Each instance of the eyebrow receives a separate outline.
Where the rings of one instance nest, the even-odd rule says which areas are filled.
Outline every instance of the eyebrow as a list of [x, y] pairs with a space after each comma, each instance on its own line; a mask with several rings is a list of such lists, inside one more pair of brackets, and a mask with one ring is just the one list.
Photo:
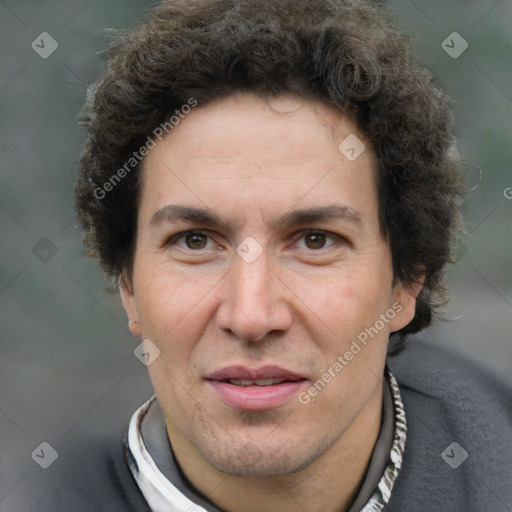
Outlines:
[[296, 210], [291, 211], [282, 216], [275, 224], [277, 226], [300, 225], [322, 221], [338, 219], [344, 219], [356, 224], [360, 224], [362, 219], [361, 214], [348, 205], [330, 205], [327, 206]]
[[177, 205], [166, 205], [154, 213], [150, 221], [150, 226], [157, 226], [163, 224], [184, 221], [211, 226], [225, 225], [225, 223], [212, 211], [208, 209]]
[[[353, 223], [360, 224], [362, 218], [361, 214], [348, 205], [330, 205], [328, 206], [318, 207], [289, 211], [272, 224], [273, 227], [284, 227], [296, 225], [301, 225], [323, 221], [337, 219], [347, 220]], [[162, 224], [175, 223], [182, 221], [203, 225], [209, 227], [219, 227], [228, 228], [228, 223], [224, 221], [210, 209], [178, 205], [166, 205], [157, 211], [152, 217], [150, 221], [150, 226], [158, 226]]]

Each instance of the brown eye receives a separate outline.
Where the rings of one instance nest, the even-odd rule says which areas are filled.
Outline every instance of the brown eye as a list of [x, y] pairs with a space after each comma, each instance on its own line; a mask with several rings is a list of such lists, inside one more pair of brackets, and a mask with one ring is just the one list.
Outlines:
[[185, 238], [185, 243], [188, 249], [197, 250], [202, 249], [206, 247], [208, 242], [208, 236], [204, 234], [196, 233], [189, 233]]
[[312, 233], [305, 235], [304, 239], [306, 247], [310, 249], [321, 249], [325, 247], [326, 241], [326, 235], [322, 233]]
[[328, 232], [311, 230], [302, 233], [302, 236], [296, 241], [295, 247], [299, 249], [312, 251], [326, 249], [339, 243], [341, 239], [339, 236]]

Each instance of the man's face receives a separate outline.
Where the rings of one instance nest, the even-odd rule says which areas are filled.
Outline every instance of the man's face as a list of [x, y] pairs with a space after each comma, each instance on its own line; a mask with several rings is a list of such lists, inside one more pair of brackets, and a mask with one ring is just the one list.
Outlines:
[[123, 303], [130, 319], [138, 321], [143, 338], [151, 340], [162, 353], [149, 367], [151, 379], [165, 414], [168, 431], [177, 453], [193, 451], [216, 469], [238, 476], [270, 476], [294, 472], [312, 463], [334, 446], [349, 438], [363, 443], [369, 418], [379, 418], [383, 370], [389, 332], [401, 328], [412, 319], [415, 298], [393, 282], [390, 250], [379, 229], [374, 157], [370, 145], [354, 160], [355, 151], [338, 145], [351, 134], [365, 141], [352, 119], [327, 105], [286, 97], [269, 103], [247, 94], [196, 108], [145, 157], [132, 287], [122, 287]]

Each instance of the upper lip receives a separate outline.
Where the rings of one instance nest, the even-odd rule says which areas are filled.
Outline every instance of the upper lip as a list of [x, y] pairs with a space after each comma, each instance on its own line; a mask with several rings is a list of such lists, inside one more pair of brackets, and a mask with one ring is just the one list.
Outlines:
[[303, 380], [305, 377], [289, 370], [278, 366], [266, 366], [259, 368], [251, 368], [239, 365], [233, 366], [225, 367], [210, 374], [205, 377], [208, 380], [223, 381], [233, 379], [252, 380], [269, 379], [292, 380]]

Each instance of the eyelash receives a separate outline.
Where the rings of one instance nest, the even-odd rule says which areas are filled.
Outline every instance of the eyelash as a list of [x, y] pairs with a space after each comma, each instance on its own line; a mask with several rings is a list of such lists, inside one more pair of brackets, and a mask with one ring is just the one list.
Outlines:
[[[314, 235], [320, 235], [325, 236], [326, 239], [330, 238], [333, 239], [337, 239], [337, 241], [343, 241], [343, 237], [339, 235], [332, 233], [328, 231], [316, 229], [310, 229], [299, 232], [297, 237], [294, 237], [294, 245], [307, 236]], [[317, 249], [309, 249], [312, 253], [319, 253], [324, 250], [328, 249], [334, 245], [335, 243], [323, 248]], [[302, 249], [307, 251], [308, 249]]]
[[[179, 240], [184, 239], [189, 235], [199, 235], [208, 237], [211, 240], [213, 240], [211, 236], [206, 232], [198, 230], [188, 230], [190, 231], [186, 231], [178, 233], [172, 236], [169, 240], [164, 243], [164, 247], [169, 247], [176, 244]], [[196, 252], [200, 252], [198, 251], [193, 251]], [[188, 250], [192, 251], [192, 249]]]
[[[295, 245], [304, 238], [309, 235], [322, 235], [327, 238], [336, 239], [340, 242], [345, 241], [344, 237], [324, 230], [314, 229], [307, 229], [299, 232], [293, 236], [294, 241], [292, 245]], [[164, 243], [164, 247], [170, 247], [179, 241], [186, 238], [189, 235], [199, 235], [208, 237], [212, 242], [213, 239], [207, 232], [198, 230], [188, 230], [172, 236], [169, 240]], [[311, 249], [307, 252], [314, 252], [318, 253], [337, 244], [335, 243], [328, 246], [317, 249]], [[191, 252], [201, 252], [201, 250], [194, 250], [189, 248], [182, 250], [187, 250]], [[308, 250], [308, 249], [301, 249], [304, 250]]]

